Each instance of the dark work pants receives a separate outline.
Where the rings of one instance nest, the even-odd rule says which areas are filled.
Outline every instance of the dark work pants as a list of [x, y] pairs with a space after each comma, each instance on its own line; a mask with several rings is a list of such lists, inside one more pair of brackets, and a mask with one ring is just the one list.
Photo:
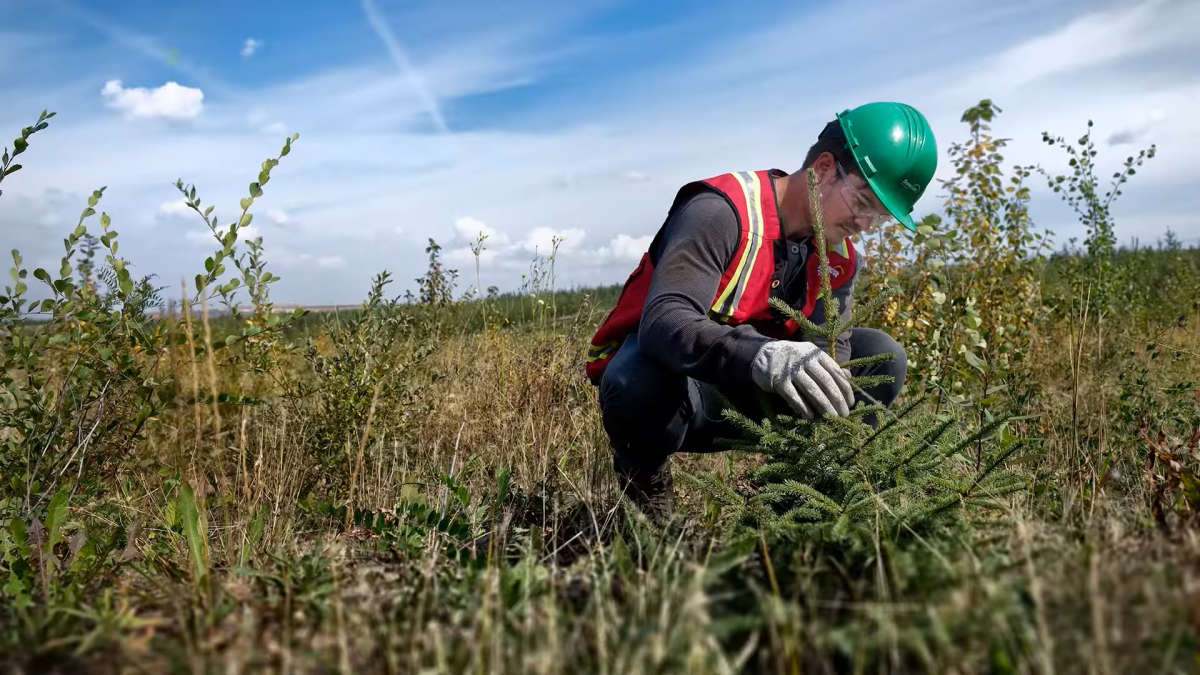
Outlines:
[[[627, 338], [605, 369], [599, 385], [599, 401], [604, 427], [612, 444], [615, 464], [646, 469], [661, 466], [670, 455], [677, 452], [711, 452], [722, 449], [713, 445], [716, 438], [738, 438], [742, 431], [723, 418], [722, 411], [730, 405], [752, 419], [759, 420], [765, 415], [746, 395], [723, 392], [724, 401], [712, 385], [672, 372], [640, 350], [635, 333]], [[905, 350], [892, 337], [877, 329], [853, 327], [850, 338], [851, 359], [889, 352], [895, 355], [892, 361], [851, 369], [854, 376], [889, 375], [895, 381], [868, 388], [864, 392], [855, 391], [856, 402], [892, 404], [903, 385], [907, 366]], [[766, 399], [781, 413], [794, 414], [780, 396], [767, 393]], [[863, 418], [868, 424], [875, 425], [874, 414]]]

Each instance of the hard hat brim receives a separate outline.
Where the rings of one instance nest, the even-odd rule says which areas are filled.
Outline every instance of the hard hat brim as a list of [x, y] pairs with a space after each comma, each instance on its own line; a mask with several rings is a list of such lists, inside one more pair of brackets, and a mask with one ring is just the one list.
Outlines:
[[916, 226], [910, 214], [905, 212], [895, 204], [895, 201], [888, 195], [886, 191], [879, 189], [876, 185], [876, 180], [873, 178], [866, 181], [880, 202], [894, 218], [910, 231], [916, 231]]

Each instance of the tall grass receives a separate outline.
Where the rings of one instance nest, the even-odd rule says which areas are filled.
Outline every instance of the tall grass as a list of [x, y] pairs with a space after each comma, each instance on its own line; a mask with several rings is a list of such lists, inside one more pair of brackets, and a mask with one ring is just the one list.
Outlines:
[[[944, 461], [969, 468], [994, 446], [1013, 449], [1021, 487], [950, 529], [913, 530], [903, 558], [843, 547], [837, 541], [890, 545], [903, 535], [872, 529], [872, 523], [898, 523], [895, 500], [867, 502], [852, 524], [862, 540], [817, 528], [811, 540], [738, 537], [734, 509], [714, 494], [757, 495], [764, 462], [750, 450], [675, 458], [676, 470], [702, 482], [677, 481], [678, 521], [659, 529], [618, 500], [593, 389], [582, 376], [584, 346], [620, 288], [554, 290], [551, 256], [537, 259], [520, 294], [461, 292], [434, 245], [416, 296], [391, 295], [392, 274], [380, 273], [361, 308], [338, 313], [277, 312], [271, 298], [270, 243], [240, 239], [274, 167], [298, 141], [292, 136], [250, 184], [234, 219], [222, 226], [192, 186], [177, 185], [214, 233], [213, 252], [184, 288], [165, 288], [129, 276], [110, 217], [91, 229], [104, 189], [96, 190], [66, 242], [61, 270], [26, 270], [18, 252], [3, 298], [3, 442], [0, 465], [0, 660], [8, 672], [32, 672], [645, 672], [1190, 672], [1196, 651], [1200, 410], [1200, 252], [1172, 241], [1128, 251], [1116, 248], [1104, 190], [1077, 160], [1070, 180], [1044, 173], [1051, 185], [1073, 185], [1090, 238], [1083, 250], [1052, 253], [1025, 206], [1031, 166], [1005, 171], [988, 127], [999, 111], [987, 100], [963, 114], [970, 140], [952, 150], [960, 177], [945, 186], [949, 220], [927, 219], [915, 235], [889, 230], [866, 242], [872, 259], [857, 290], [864, 303], [886, 286], [894, 291], [873, 323], [896, 335], [910, 350], [908, 386], [898, 406], [972, 443]], [[208, 310], [245, 299], [251, 308], [236, 319], [211, 316]], [[43, 285], [45, 300], [27, 301], [31, 282]], [[862, 489], [843, 473], [839, 495]], [[171, 297], [172, 312], [151, 317]]]

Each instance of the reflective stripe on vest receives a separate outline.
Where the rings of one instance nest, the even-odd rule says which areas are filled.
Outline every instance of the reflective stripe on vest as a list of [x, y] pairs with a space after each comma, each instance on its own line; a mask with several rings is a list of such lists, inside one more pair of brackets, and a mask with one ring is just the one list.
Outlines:
[[720, 290], [709, 312], [709, 316], [725, 323], [733, 317], [753, 272], [759, 251], [765, 240], [765, 225], [760, 200], [763, 188], [758, 173], [741, 171], [731, 174], [741, 188], [744, 203], [737, 204], [743, 233], [738, 245], [742, 254], [735, 267], [736, 273], [734, 277], [726, 281]]
[[[773, 176], [787, 175], [782, 172], [762, 170], [729, 173], [699, 181], [725, 196], [736, 212], [739, 225], [738, 244], [722, 276], [707, 314], [710, 319], [729, 325], [752, 323], [761, 334], [780, 339], [788, 339], [800, 326], [793, 320], [779, 321], [769, 303], [775, 269], [775, 244], [782, 237], [772, 182]], [[627, 337], [637, 332], [655, 265], [646, 251], [625, 283], [616, 304], [602, 319], [587, 349], [585, 369], [589, 378], [596, 384], [613, 354], [619, 350]], [[847, 240], [828, 247], [831, 270], [831, 288], [838, 288], [853, 277], [856, 257], [853, 245]], [[797, 307], [803, 315], [810, 317], [820, 290], [817, 272], [817, 255], [810, 255], [805, 264], [807, 287], [803, 304]], [[677, 203], [685, 191], [682, 187], [676, 197]]]

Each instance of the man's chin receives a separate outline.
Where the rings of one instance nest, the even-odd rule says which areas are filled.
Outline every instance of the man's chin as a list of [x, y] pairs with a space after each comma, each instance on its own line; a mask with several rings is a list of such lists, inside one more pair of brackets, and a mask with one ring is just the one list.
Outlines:
[[828, 245], [836, 245], [841, 243], [849, 234], [845, 229], [838, 225], [828, 225], [825, 229], [825, 237]]

